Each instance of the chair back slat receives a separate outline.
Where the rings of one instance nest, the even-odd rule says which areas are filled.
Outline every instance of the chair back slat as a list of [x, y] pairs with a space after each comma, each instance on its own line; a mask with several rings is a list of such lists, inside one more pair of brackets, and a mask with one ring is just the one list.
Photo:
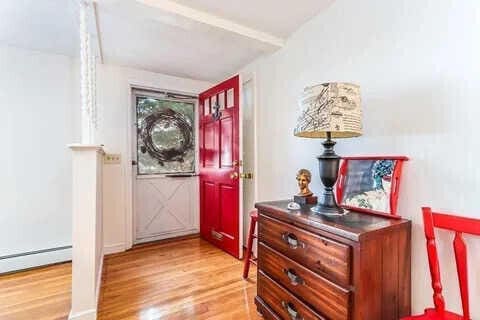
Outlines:
[[434, 293], [433, 298], [436, 311], [442, 315], [445, 313], [445, 303], [442, 294], [442, 288], [437, 250], [435, 240], [434, 228], [446, 229], [455, 232], [455, 236], [453, 244], [462, 303], [463, 315], [463, 319], [470, 320], [468, 289], [467, 248], [462, 235], [464, 233], [475, 235], [480, 235], [480, 220], [471, 218], [462, 217], [444, 213], [432, 212], [429, 207], [422, 208], [423, 214], [425, 235], [427, 240], [427, 250], [428, 254], [430, 271], [432, 280], [432, 286]]
[[434, 226], [438, 228], [464, 233], [480, 236], [480, 220], [471, 218], [456, 216], [450, 214], [446, 214], [433, 212]]
[[457, 268], [458, 277], [462, 303], [463, 315], [464, 319], [470, 319], [469, 305], [468, 292], [468, 281], [467, 258], [467, 251], [465, 243], [461, 233], [456, 231], [455, 237], [453, 243], [454, 249]]
[[436, 245], [435, 241], [435, 237], [432, 212], [430, 208], [422, 208], [423, 212], [424, 228], [426, 239], [430, 273], [432, 282], [432, 288], [434, 292], [433, 296], [433, 300], [435, 307], [436, 311], [441, 315], [443, 315], [445, 310], [445, 304], [444, 299], [442, 293], [442, 286], [440, 276], [440, 272], [439, 263]]

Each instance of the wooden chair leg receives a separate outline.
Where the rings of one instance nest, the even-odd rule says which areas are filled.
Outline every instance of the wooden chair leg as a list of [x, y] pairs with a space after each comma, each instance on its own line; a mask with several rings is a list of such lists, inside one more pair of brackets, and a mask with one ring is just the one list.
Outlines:
[[251, 219], [249, 228], [247, 246], [247, 250], [244, 262], [243, 277], [243, 278], [247, 280], [250, 267], [252, 253], [253, 247], [254, 234], [256, 225], [256, 217], [251, 216]]

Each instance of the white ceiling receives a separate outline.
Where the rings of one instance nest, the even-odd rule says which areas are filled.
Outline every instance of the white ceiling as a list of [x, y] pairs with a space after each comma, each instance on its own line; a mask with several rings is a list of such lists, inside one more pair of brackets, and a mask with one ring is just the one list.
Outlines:
[[180, 3], [193, 8], [209, 12], [213, 14], [262, 31], [267, 32], [279, 37], [286, 38], [294, 32], [300, 26], [314, 16], [331, 4], [334, 0], [222, 0], [175, 0], [175, 2]]
[[[174, 0], [97, 0], [100, 35], [105, 63], [138, 68], [150, 71], [203, 80], [218, 81], [232, 74], [248, 63], [263, 54], [277, 50], [283, 41], [302, 24], [330, 4], [334, 0], [307, 0], [289, 1], [267, 0]], [[0, 0], [0, 45], [7, 45], [78, 57], [78, 0]], [[89, 24], [90, 31], [95, 34], [95, 19], [91, 13]], [[179, 4], [182, 10], [176, 12], [175, 6]], [[193, 10], [193, 16], [182, 14]]]
[[20, 1], [12, 0], [0, 0], [0, 45], [7, 45], [16, 47], [72, 56], [77, 53], [79, 46], [77, 6], [73, 0], [24, 0]]
[[227, 31], [200, 23], [184, 18], [164, 13], [160, 10], [150, 8], [135, 2], [120, 1], [107, 5], [99, 3], [99, 23], [105, 62], [131, 66], [137, 68], [189, 78], [207, 80], [219, 80], [239, 69], [263, 52], [273, 50], [270, 46]]

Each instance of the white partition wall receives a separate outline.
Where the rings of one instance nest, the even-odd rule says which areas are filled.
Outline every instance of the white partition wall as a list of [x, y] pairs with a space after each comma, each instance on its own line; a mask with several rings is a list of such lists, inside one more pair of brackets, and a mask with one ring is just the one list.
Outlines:
[[72, 195], [72, 298], [69, 319], [82, 320], [95, 320], [97, 316], [97, 308], [100, 289], [103, 261], [103, 160], [104, 152], [102, 146], [96, 145], [97, 122], [96, 93], [96, 58], [91, 41], [91, 37], [87, 27], [87, 17], [89, 12], [94, 10], [94, 6], [90, 0], [79, 0], [80, 58], [81, 140], [82, 144], [75, 144], [69, 145], [73, 153], [72, 158], [73, 178]]
[[73, 208], [72, 247], [72, 308], [68, 319], [83, 320], [96, 320], [98, 297], [100, 288], [103, 259], [103, 227], [102, 204], [102, 182], [103, 150], [101, 146], [87, 145], [69, 145], [72, 150], [73, 170], [73, 193], [72, 204]]

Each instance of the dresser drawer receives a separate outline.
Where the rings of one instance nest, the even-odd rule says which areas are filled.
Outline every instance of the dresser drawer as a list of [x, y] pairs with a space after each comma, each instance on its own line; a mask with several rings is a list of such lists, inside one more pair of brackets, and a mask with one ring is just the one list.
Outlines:
[[271, 309], [260, 297], [256, 296], [255, 299], [255, 303], [257, 307], [257, 311], [262, 315], [263, 319], [268, 320], [281, 320], [280, 317], [275, 314]]
[[258, 236], [260, 241], [266, 243], [271, 247], [313, 271], [341, 285], [346, 286], [350, 285], [350, 247], [327, 238], [322, 237], [296, 227], [268, 217], [264, 215], [260, 215], [259, 228]]
[[261, 271], [259, 271], [257, 279], [258, 289], [258, 295], [270, 308], [284, 320], [319, 320], [317, 319], [326, 320], [298, 299], [267, 276]]
[[328, 318], [334, 320], [345, 320], [349, 319], [349, 311], [350, 292], [336, 285], [317, 274], [309, 270], [278, 252], [270, 248], [261, 242], [258, 248], [259, 252], [258, 267], [273, 279], [288, 289], [298, 297]]

